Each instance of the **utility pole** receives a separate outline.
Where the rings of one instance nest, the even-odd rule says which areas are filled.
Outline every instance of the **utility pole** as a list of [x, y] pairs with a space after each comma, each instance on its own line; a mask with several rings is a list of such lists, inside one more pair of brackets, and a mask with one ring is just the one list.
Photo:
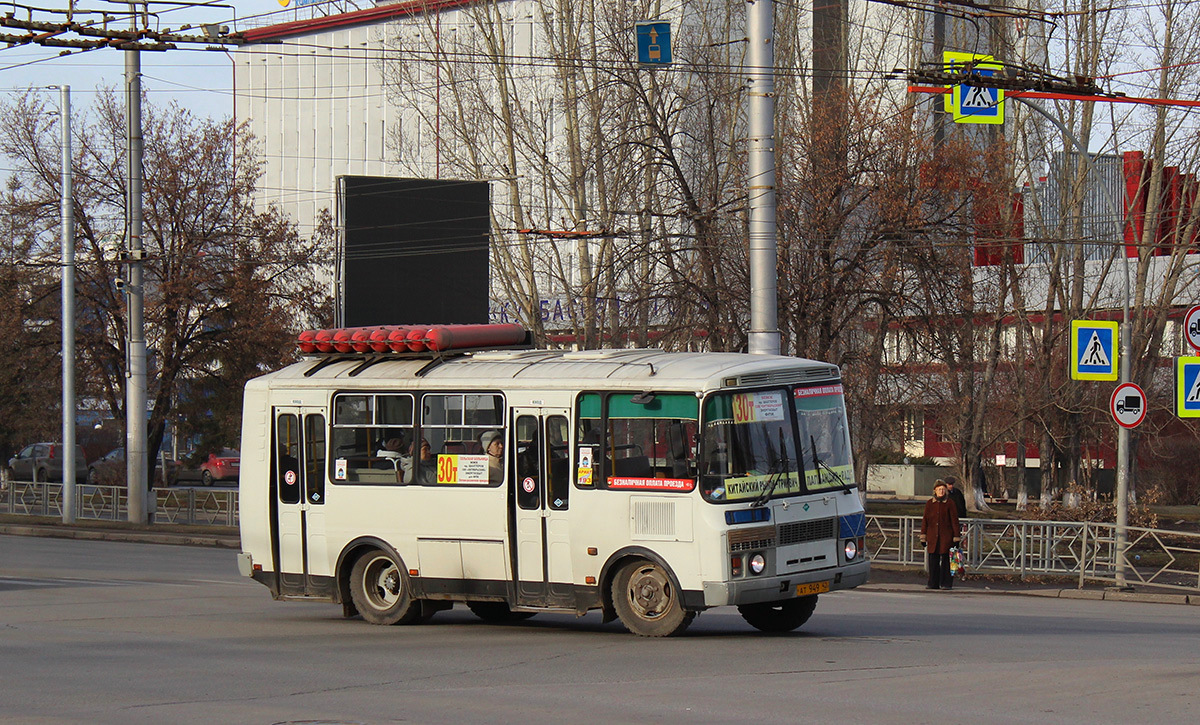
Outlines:
[[127, 193], [128, 225], [127, 251], [128, 277], [126, 291], [128, 298], [128, 321], [126, 403], [126, 467], [129, 522], [148, 523], [146, 392], [146, 350], [144, 316], [144, 298], [142, 206], [143, 179], [142, 174], [143, 143], [141, 117], [140, 52], [136, 49], [125, 51], [128, 175]]
[[[1115, 518], [1116, 531], [1115, 578], [1117, 587], [1122, 588], [1127, 586], [1125, 570], [1126, 563], [1129, 475], [1129, 457], [1131, 429], [1118, 425]], [[1130, 310], [1131, 286], [1128, 254], [1123, 254], [1124, 285], [1123, 314], [1118, 336], [1120, 345], [1119, 384], [1130, 382], [1132, 365]], [[1016, 96], [1010, 96], [1049, 120], [1078, 150], [1093, 178], [1101, 182], [1101, 187], [1107, 189], [1086, 146], [1059, 120], [1032, 101]], [[1124, 201], [1113, 198], [1114, 208], [1119, 208]]]
[[748, 157], [749, 251], [751, 293], [751, 327], [748, 337], [748, 346], [750, 354], [777, 355], [780, 351], [780, 334], [778, 328], [776, 186], [775, 137], [774, 20], [774, 0], [747, 0], [748, 78], [748, 114], [749, 118]]
[[60, 91], [61, 157], [61, 248], [62, 266], [61, 275], [62, 317], [61, 321], [62, 349], [62, 414], [63, 478], [62, 519], [63, 524], [74, 524], [76, 507], [75, 454], [76, 407], [75, 392], [75, 330], [74, 267], [75, 263], [71, 131], [70, 87], [62, 84]]
[[[127, 31], [109, 27], [113, 19], [107, 11], [81, 9], [70, 3], [68, 9], [26, 8], [31, 18], [17, 17], [15, 13], [0, 15], [0, 27], [19, 30], [24, 33], [0, 33], [0, 41], [11, 47], [33, 44], [63, 49], [61, 55], [110, 47], [125, 52], [125, 82], [127, 117], [127, 240], [124, 260], [129, 269], [122, 289], [128, 296], [128, 338], [126, 342], [126, 466], [129, 521], [143, 523], [149, 520], [147, 505], [148, 455], [146, 407], [147, 371], [144, 307], [144, 250], [142, 234], [143, 142], [141, 123], [141, 93], [140, 50], [164, 51], [177, 49], [177, 44], [204, 45], [211, 49], [242, 45], [245, 40], [222, 25], [201, 25], [202, 36], [149, 28], [150, 6], [155, 0], [129, 0], [130, 27]], [[34, 12], [61, 19], [54, 21], [33, 20]], [[64, 368], [66, 364], [66, 327], [64, 323]], [[74, 445], [70, 444], [66, 455], [74, 457]], [[64, 401], [67, 392], [64, 372]], [[184, 25], [180, 30], [187, 31], [192, 26]]]

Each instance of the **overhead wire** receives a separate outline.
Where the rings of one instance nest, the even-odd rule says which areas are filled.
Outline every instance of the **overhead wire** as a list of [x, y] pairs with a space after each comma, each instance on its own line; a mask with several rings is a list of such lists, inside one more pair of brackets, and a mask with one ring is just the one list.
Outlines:
[[[882, 76], [887, 74], [881, 71], [870, 71], [862, 73], [857, 71], [851, 72], [849, 71], [841, 75], [848, 78], [873, 78]], [[553, 59], [548, 59], [544, 57], [532, 58], [526, 61], [531, 67], [535, 67], [535, 63], [541, 67], [555, 67]], [[332, 46], [321, 46], [314, 44], [309, 44], [304, 47], [311, 47], [325, 49], [332, 52], [351, 51], [356, 51], [360, 49], [348, 48], [339, 48]], [[812, 78], [811, 72], [806, 73], [800, 72], [791, 72], [791, 77], [798, 78]], [[373, 93], [369, 94], [361, 94], [357, 96], [347, 96], [346, 98], [376, 97], [382, 94], [378, 93]], [[600, 64], [590, 65], [584, 63], [583, 68], [595, 70], [599, 69]], [[341, 57], [358, 62], [362, 58], [350, 55]], [[733, 66], [725, 66], [725, 72], [729, 73], [733, 73], [737, 72]], [[305, 57], [298, 52], [292, 54], [292, 57]], [[514, 56], [513, 60], [520, 66], [521, 60]], [[296, 193], [307, 193], [307, 190], [296, 190]], [[373, 52], [379, 52], [374, 49], [366, 49], [368, 53]], [[271, 49], [267, 52], [274, 52], [278, 54], [277, 49]], [[420, 58], [420, 56], [414, 54], [414, 57]], [[320, 99], [323, 101], [335, 99]], [[785, 70], [784, 76], [789, 75]], [[327, 60], [330, 56], [322, 58]], [[478, 57], [476, 60], [471, 62], [478, 62]], [[242, 97], [241, 92], [237, 96]], [[336, 58], [339, 56], [331, 56]]]

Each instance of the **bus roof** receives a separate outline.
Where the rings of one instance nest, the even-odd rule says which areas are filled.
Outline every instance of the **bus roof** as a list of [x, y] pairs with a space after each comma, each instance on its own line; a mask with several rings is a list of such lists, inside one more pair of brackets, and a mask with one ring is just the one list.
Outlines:
[[310, 358], [250, 381], [247, 388], [337, 388], [341, 389], [393, 387], [402, 388], [452, 387], [485, 389], [506, 388], [588, 389], [601, 387], [609, 389], [707, 391], [715, 388], [836, 380], [840, 375], [836, 365], [793, 357], [736, 353], [670, 353], [654, 349], [605, 349], [580, 351], [548, 350], [512, 350], [481, 352], [437, 359], [423, 358], [381, 358], [367, 355], [328, 355]]

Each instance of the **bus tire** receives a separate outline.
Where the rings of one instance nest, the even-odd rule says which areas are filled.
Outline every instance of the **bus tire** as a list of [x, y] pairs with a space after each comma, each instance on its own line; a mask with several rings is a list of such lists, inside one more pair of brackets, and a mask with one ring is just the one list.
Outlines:
[[775, 602], [741, 605], [738, 609], [744, 620], [758, 630], [770, 633], [781, 633], [793, 631], [805, 624], [814, 612], [817, 604], [818, 595], [803, 597]]
[[533, 617], [535, 612], [523, 612], [511, 610], [506, 603], [490, 601], [468, 601], [467, 605], [470, 611], [485, 622], [499, 624], [515, 622]]
[[411, 596], [407, 576], [400, 564], [391, 555], [375, 548], [365, 553], [356, 560], [350, 574], [350, 592], [353, 603], [364, 620], [373, 624], [384, 625], [407, 624], [421, 619], [421, 604]]
[[611, 592], [614, 609], [627, 630], [636, 635], [648, 637], [665, 637], [680, 634], [688, 627], [695, 616], [695, 612], [684, 610], [678, 592], [666, 570], [659, 564], [645, 560], [637, 560], [623, 566], [614, 578]]

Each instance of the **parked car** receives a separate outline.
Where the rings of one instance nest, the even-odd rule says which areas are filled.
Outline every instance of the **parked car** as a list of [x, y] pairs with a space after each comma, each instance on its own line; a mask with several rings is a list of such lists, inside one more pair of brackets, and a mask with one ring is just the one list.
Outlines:
[[[61, 443], [34, 443], [26, 447], [8, 461], [12, 479], [22, 481], [63, 481], [63, 464], [62, 459], [63, 447]], [[85, 482], [87, 475], [87, 462], [82, 447], [77, 445], [75, 455], [76, 482]]]
[[202, 484], [206, 486], [212, 486], [214, 481], [237, 480], [240, 472], [240, 454], [238, 450], [225, 448], [218, 452], [211, 453], [208, 457], [200, 466]]
[[[113, 450], [90, 464], [87, 471], [87, 483], [94, 485], [113, 485], [122, 486], [126, 484], [126, 457], [124, 448], [120, 447]], [[155, 485], [173, 485], [178, 477], [178, 463], [172, 459], [166, 458], [165, 472], [161, 457], [156, 461], [155, 472]]]

